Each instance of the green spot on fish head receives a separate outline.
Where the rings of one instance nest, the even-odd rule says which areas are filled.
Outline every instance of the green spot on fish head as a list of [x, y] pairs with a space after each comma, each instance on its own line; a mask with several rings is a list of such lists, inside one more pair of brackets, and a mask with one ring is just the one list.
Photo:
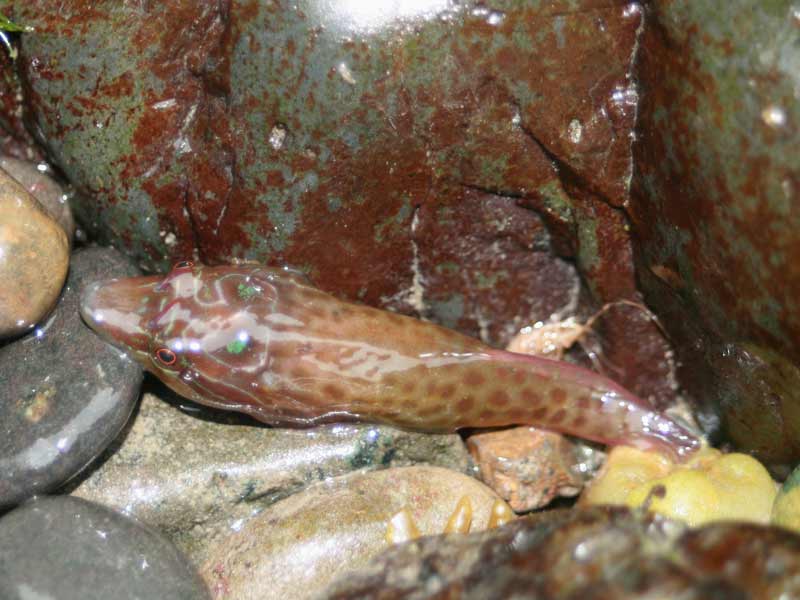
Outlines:
[[238, 339], [227, 344], [226, 348], [228, 352], [234, 354], [238, 354], [242, 352], [246, 348], [247, 344], [246, 342]]
[[258, 289], [256, 287], [247, 285], [242, 283], [238, 285], [237, 290], [239, 297], [245, 300], [249, 300], [258, 293]]

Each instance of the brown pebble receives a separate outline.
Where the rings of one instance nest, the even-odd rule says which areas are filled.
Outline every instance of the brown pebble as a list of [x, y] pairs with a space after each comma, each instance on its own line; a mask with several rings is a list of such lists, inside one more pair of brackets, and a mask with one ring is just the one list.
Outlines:
[[576, 445], [559, 434], [528, 427], [517, 427], [509, 429], [481, 433], [470, 436], [467, 441], [467, 446], [480, 470], [481, 479], [507, 501], [515, 511], [526, 511], [544, 506], [558, 496], [568, 497], [576, 495], [583, 486], [584, 476], [573, 468], [577, 460]]
[[41, 171], [36, 163], [8, 157], [0, 157], [0, 167], [30, 193], [33, 197], [37, 199], [44, 209], [64, 230], [71, 242], [75, 232], [75, 223], [65, 190], [46, 172]]
[[69, 242], [63, 229], [48, 215], [39, 202], [16, 181], [0, 169], [0, 338], [18, 335], [31, 329], [48, 314], [57, 301], [67, 273], [69, 257]]

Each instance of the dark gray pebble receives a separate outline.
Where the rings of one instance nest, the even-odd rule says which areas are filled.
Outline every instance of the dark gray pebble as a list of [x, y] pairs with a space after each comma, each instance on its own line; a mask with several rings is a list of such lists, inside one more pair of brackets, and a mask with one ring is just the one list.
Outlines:
[[47, 599], [52, 600], [124, 600], [128, 599], [149, 600], [208, 599], [208, 593], [201, 579], [174, 545], [161, 535], [145, 527], [133, 519], [101, 505], [72, 497], [64, 496], [38, 499], [27, 503], [0, 518], [0, 598], [7, 600]]
[[128, 420], [139, 394], [143, 372], [139, 366], [96, 336], [82, 321], [79, 314], [79, 300], [83, 289], [93, 281], [139, 274], [117, 250], [101, 248], [78, 250], [72, 257], [68, 279], [54, 313], [27, 336], [0, 347], [0, 509], [15, 504], [34, 494], [51, 491], [78, 473], [110, 444]]

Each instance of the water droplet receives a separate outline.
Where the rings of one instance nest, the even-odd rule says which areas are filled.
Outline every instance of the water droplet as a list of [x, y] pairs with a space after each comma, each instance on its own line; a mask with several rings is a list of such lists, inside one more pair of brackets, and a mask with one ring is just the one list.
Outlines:
[[628, 18], [632, 16], [639, 15], [641, 14], [641, 8], [639, 4], [635, 2], [626, 5], [623, 11], [623, 17]]
[[613, 90], [611, 98], [612, 103], [620, 107], [629, 106], [636, 106], [638, 103], [638, 92], [635, 86], [632, 85], [628, 86], [617, 85]]
[[567, 131], [568, 137], [573, 144], [579, 144], [582, 138], [582, 124], [578, 119], [574, 119], [569, 123]]
[[356, 81], [353, 75], [348, 66], [345, 62], [340, 62], [337, 67], [337, 71], [344, 81], [351, 85], [355, 85]]
[[288, 132], [287, 128], [281, 124], [276, 124], [272, 129], [270, 133], [269, 140], [270, 145], [277, 151], [281, 149], [284, 143], [287, 136]]
[[778, 129], [783, 127], [786, 125], [787, 117], [785, 110], [781, 107], [776, 105], [769, 105], [762, 110], [761, 117], [765, 124], [773, 128]]
[[496, 26], [501, 24], [505, 18], [505, 14], [499, 11], [491, 11], [487, 17], [486, 21], [489, 25]]
[[784, 179], [781, 184], [782, 190], [784, 194], [787, 199], [792, 199], [794, 191], [792, 181], [789, 179]]

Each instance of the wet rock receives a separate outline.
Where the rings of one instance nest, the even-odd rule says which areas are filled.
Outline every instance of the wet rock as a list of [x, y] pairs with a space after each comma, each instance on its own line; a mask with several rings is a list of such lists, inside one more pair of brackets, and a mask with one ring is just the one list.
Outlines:
[[649, 598], [677, 598], [699, 600], [714, 598], [762, 600], [800, 596], [800, 537], [783, 530], [756, 525], [720, 524], [689, 531], [676, 523], [657, 518], [644, 517], [621, 510], [596, 509], [585, 511], [561, 511], [515, 521], [497, 530], [472, 535], [421, 539], [387, 550], [362, 570], [342, 577], [318, 598], [336, 599], [407, 598], [456, 598], [471, 599], [502, 598], [619, 600]]
[[[376, 469], [420, 463], [430, 463], [466, 472], [468, 456], [459, 436], [418, 434], [381, 426], [359, 425], [333, 425], [306, 430], [270, 429], [244, 417], [193, 405], [163, 391], [168, 402], [150, 394], [144, 396], [137, 415], [119, 447], [111, 448], [108, 458], [73, 491], [75, 495], [116, 507], [165, 532], [184, 551], [198, 563], [204, 560], [209, 545], [243, 526], [246, 521], [277, 501], [300, 491], [314, 483], [359, 469]], [[191, 405], [182, 411], [181, 404]]]
[[472, 478], [449, 470], [433, 467], [408, 467], [347, 476], [321, 483], [275, 505], [215, 547], [201, 571], [214, 597], [240, 600], [276, 598], [289, 599], [314, 597], [337, 575], [364, 565], [368, 559], [387, 547], [386, 537], [390, 519], [401, 509], [408, 508], [423, 536], [442, 532], [462, 496], [469, 498], [472, 508], [472, 530], [485, 529], [493, 505], [498, 498], [493, 492]]
[[24, 187], [33, 197], [37, 199], [50, 216], [62, 227], [70, 240], [74, 238], [75, 224], [66, 192], [52, 177], [52, 171], [43, 163], [34, 163], [5, 156], [0, 158], [0, 168]]
[[580, 493], [584, 485], [602, 461], [603, 453], [577, 443], [559, 434], [530, 427], [518, 427], [509, 429], [476, 434], [469, 437], [467, 441], [468, 447], [479, 469], [482, 480], [508, 502], [514, 511], [523, 512], [542, 507], [558, 497], [573, 497]]
[[[24, 124], [23, 117], [25, 100], [22, 88], [22, 82], [15, 75], [15, 65], [8, 52], [2, 51], [0, 55], [0, 70], [4, 75], [0, 80], [0, 155], [10, 156], [22, 160], [37, 162], [44, 160], [44, 154], [41, 147], [36, 144], [32, 136]], [[4, 2], [2, 8], [4, 15], [8, 8]]]
[[55, 312], [31, 333], [0, 348], [0, 372], [4, 378], [0, 390], [0, 422], [3, 428], [0, 445], [0, 507], [16, 503], [29, 496], [52, 490], [76, 474], [107, 447], [125, 424], [137, 399], [142, 373], [138, 366], [101, 340], [81, 321], [78, 310], [80, 296], [84, 287], [92, 282], [117, 276], [131, 276], [138, 272], [115, 250], [93, 248], [77, 251], [73, 256], [69, 277]]
[[[195, 255], [212, 264], [242, 257], [303, 268], [318, 286], [346, 297], [424, 317], [501, 345], [522, 325], [548, 319], [555, 312], [586, 317], [605, 302], [635, 296], [636, 284], [627, 226], [620, 208], [626, 203], [637, 95], [633, 73], [643, 14], [638, 3], [601, 0], [525, 0], [491, 8], [481, 1], [392, 4], [375, 11], [343, 1], [330, 5], [304, 0], [278, 10], [270, 3], [173, 0], [141, 4], [105, 0], [87, 4], [73, 0], [52, 11], [48, 0], [7, 0], [8, 15], [37, 29], [22, 39], [17, 72], [24, 81], [31, 125], [56, 163], [85, 198], [74, 205], [79, 219], [103, 240], [112, 241], [153, 271]], [[622, 384], [663, 404], [672, 397], [663, 338], [648, 319], [618, 315], [609, 321], [606, 354], [619, 369]]]
[[52, 309], [57, 300], [66, 276], [69, 262], [69, 242], [64, 231], [20, 184], [0, 170], [0, 282], [0, 339], [28, 331]]
[[69, 497], [50, 497], [32, 501], [5, 515], [0, 521], [0, 596], [5, 600], [55, 599], [64, 600], [93, 600], [120, 599], [200, 600], [208, 597], [208, 592], [194, 570], [176, 548], [165, 538], [128, 517], [100, 505]]
[[648, 25], [642, 38], [639, 81], [642, 87], [639, 126], [643, 132], [636, 146], [633, 195], [629, 210], [636, 241], [639, 279], [648, 299], [677, 345], [681, 381], [706, 413], [705, 425], [770, 463], [795, 463], [800, 457], [800, 398], [797, 385], [800, 350], [800, 212], [796, 209], [800, 190], [800, 162], [797, 151], [800, 122], [800, 105], [797, 101], [798, 19], [796, 3], [741, 0], [721, 3], [710, 0], [659, 0], [649, 3]]

